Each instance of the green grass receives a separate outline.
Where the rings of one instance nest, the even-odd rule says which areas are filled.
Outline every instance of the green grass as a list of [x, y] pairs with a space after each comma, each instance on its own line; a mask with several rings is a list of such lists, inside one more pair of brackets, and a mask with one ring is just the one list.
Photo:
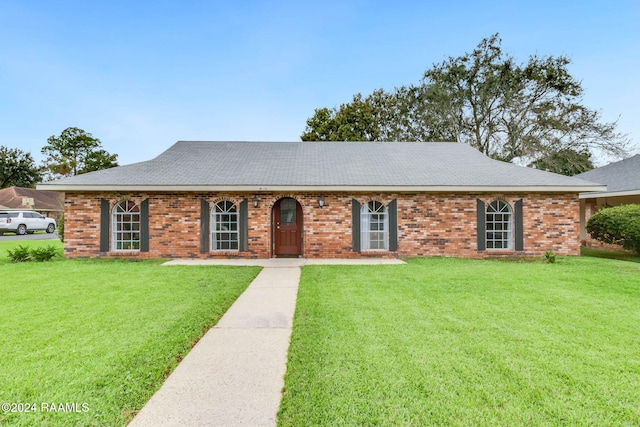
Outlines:
[[285, 381], [285, 392], [278, 418], [280, 426], [425, 425], [481, 426], [640, 425], [640, 264], [584, 257], [562, 257], [554, 264], [437, 258], [410, 260], [406, 266], [308, 266], [303, 268]]
[[7, 250], [11, 249], [12, 250], [19, 246], [26, 246], [34, 249], [42, 247], [53, 246], [58, 248], [58, 255], [54, 260], [63, 260], [63, 244], [59, 239], [51, 240], [0, 240], [0, 267], [5, 262], [9, 261]]
[[[45, 263], [10, 264], [5, 257], [0, 262], [1, 283], [0, 314], [0, 402], [35, 403], [38, 411], [34, 413], [14, 413], [0, 412], [0, 425], [93, 426], [123, 426], [147, 401], [190, 348], [222, 315], [258, 273], [259, 268], [239, 267], [162, 267], [158, 260], [135, 262], [104, 260], [61, 260]], [[76, 413], [43, 413], [40, 407], [44, 403], [86, 403], [89, 411]], [[0, 250], [5, 256], [6, 242], [1, 242]], [[35, 241], [29, 245], [52, 244]]]

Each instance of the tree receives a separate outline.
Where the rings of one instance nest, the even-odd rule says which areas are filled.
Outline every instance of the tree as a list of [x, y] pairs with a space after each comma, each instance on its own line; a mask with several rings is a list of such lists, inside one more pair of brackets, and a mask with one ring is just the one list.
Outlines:
[[570, 162], [583, 159], [573, 153], [587, 153], [595, 149], [617, 156], [625, 155], [628, 144], [626, 136], [615, 132], [616, 123], [601, 123], [600, 113], [582, 105], [583, 90], [580, 83], [568, 71], [569, 59], [565, 57], [545, 57], [531, 56], [526, 64], [518, 64], [513, 58], [502, 51], [500, 38], [497, 34], [482, 41], [473, 52], [456, 58], [450, 58], [425, 73], [421, 87], [426, 101], [432, 113], [446, 120], [458, 136], [458, 140], [470, 144], [488, 156], [506, 161], [519, 160], [524, 163], [531, 163], [546, 158], [561, 157], [565, 154], [570, 154], [565, 160]]
[[348, 104], [342, 104], [339, 109], [331, 109], [326, 108], [316, 109], [314, 116], [307, 120], [307, 126], [306, 131], [301, 137], [302, 141], [351, 141], [376, 140], [380, 138], [380, 133], [378, 127], [379, 119], [376, 115], [377, 110], [375, 106], [370, 102], [369, 98], [363, 99], [361, 94], [356, 94], [353, 98], [352, 102]]
[[[348, 137], [369, 140], [374, 136], [382, 140], [429, 141], [457, 141], [467, 143], [490, 157], [505, 161], [533, 165], [537, 162], [545, 168], [557, 172], [579, 170], [593, 167], [589, 160], [596, 151], [619, 157], [628, 153], [629, 141], [625, 135], [616, 132], [616, 122], [603, 123], [599, 112], [582, 105], [583, 90], [580, 83], [568, 71], [569, 59], [565, 57], [546, 57], [530, 56], [527, 62], [520, 64], [502, 51], [500, 37], [496, 34], [482, 42], [471, 52], [458, 57], [451, 57], [427, 70], [419, 84], [400, 87], [390, 92], [379, 90], [364, 98], [358, 93], [351, 104], [344, 104], [338, 109], [321, 109], [308, 121], [303, 138], [309, 138], [317, 135], [328, 140], [341, 140], [344, 135], [337, 131], [343, 127], [354, 130]], [[359, 114], [344, 114], [354, 109]]]
[[424, 140], [424, 127], [415, 111], [410, 108], [408, 100], [414, 95], [415, 90], [402, 87], [393, 92], [389, 93], [381, 89], [376, 90], [365, 98], [360, 94], [355, 94], [351, 103], [343, 104], [338, 108], [324, 108], [316, 109], [313, 116], [307, 120], [305, 132], [301, 137], [301, 141], [419, 141]]
[[601, 209], [589, 218], [586, 229], [594, 239], [610, 244], [620, 244], [624, 249], [633, 250], [640, 254], [640, 204], [630, 204]]
[[538, 169], [559, 173], [564, 175], [571, 176], [590, 170], [594, 168], [591, 158], [591, 153], [587, 151], [578, 151], [567, 148], [544, 156], [533, 162], [528, 166]]
[[36, 184], [41, 181], [41, 176], [39, 168], [35, 164], [33, 159], [30, 153], [26, 153], [19, 149], [11, 149], [4, 146], [0, 146], [0, 188], [4, 188], [12, 186], [27, 187], [35, 187]]
[[70, 127], [62, 131], [61, 136], [52, 136], [47, 139], [48, 145], [44, 146], [41, 151], [47, 156], [42, 168], [46, 171], [49, 178], [53, 178], [76, 175], [89, 172], [118, 166], [117, 159], [117, 154], [110, 154], [101, 147], [101, 141], [83, 130], [74, 127]]

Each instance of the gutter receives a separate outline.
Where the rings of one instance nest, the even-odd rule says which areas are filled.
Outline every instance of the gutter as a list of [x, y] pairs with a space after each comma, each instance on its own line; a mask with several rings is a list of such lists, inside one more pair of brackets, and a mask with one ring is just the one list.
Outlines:
[[537, 186], [533, 185], [525, 186], [490, 186], [484, 185], [472, 186], [468, 185], [452, 186], [441, 185], [411, 186], [378, 186], [374, 185], [350, 186], [329, 185], [325, 186], [297, 185], [163, 185], [80, 185], [46, 184], [37, 184], [37, 190], [73, 192], [136, 191], [169, 192], [221, 191], [260, 192], [304, 191], [311, 192], [394, 192], [556, 192], [573, 193], [602, 192], [606, 191], [606, 186], [602, 185], [564, 186]]
[[630, 190], [610, 192], [590, 192], [580, 193], [579, 198], [582, 199], [598, 198], [605, 197], [611, 197], [634, 196], [640, 196], [640, 188], [635, 190]]

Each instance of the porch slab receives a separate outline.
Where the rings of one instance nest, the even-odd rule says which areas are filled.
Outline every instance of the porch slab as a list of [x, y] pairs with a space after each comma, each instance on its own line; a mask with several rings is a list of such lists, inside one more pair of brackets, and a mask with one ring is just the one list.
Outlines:
[[308, 265], [382, 265], [405, 264], [405, 262], [399, 259], [368, 258], [356, 259], [316, 259], [294, 258], [249, 259], [235, 259], [174, 259], [161, 264], [166, 266], [177, 265], [208, 265], [241, 266], [279, 267], [283, 268], [298, 267]]

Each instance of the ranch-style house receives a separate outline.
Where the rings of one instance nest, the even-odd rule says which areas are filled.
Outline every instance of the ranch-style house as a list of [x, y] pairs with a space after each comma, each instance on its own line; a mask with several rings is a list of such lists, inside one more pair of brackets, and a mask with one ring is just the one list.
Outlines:
[[65, 256], [70, 257], [260, 258], [285, 257], [332, 258], [440, 256], [470, 257], [540, 255], [549, 250], [564, 255], [580, 255], [580, 193], [606, 191], [604, 185], [493, 160], [463, 143], [419, 142], [200, 142], [180, 141], [152, 160], [42, 183], [37, 188], [65, 192]]

